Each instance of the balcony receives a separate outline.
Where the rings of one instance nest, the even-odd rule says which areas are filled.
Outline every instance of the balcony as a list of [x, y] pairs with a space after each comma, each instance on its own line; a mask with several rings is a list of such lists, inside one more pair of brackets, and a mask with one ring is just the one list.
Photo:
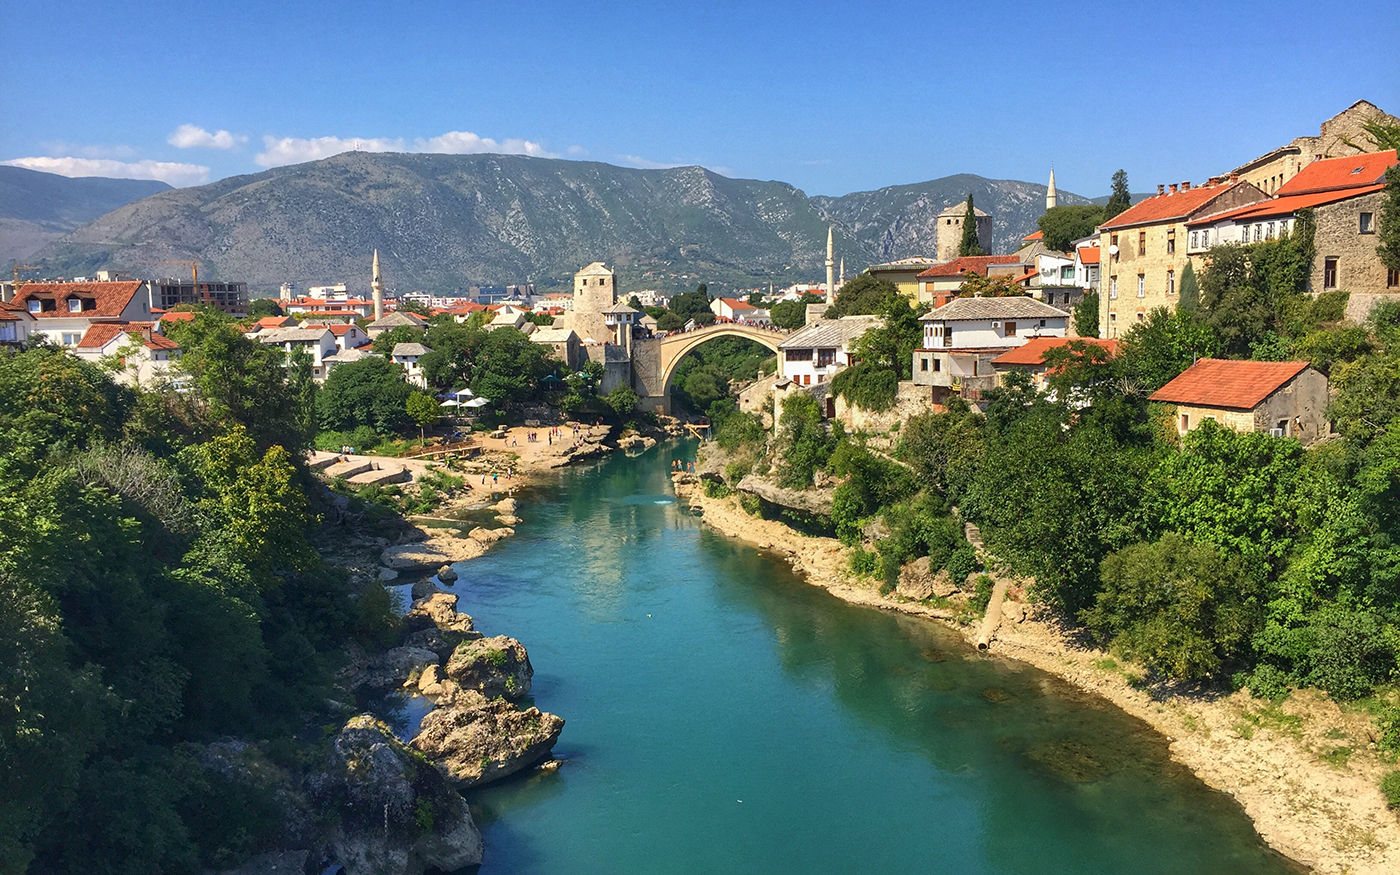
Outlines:
[[950, 388], [967, 400], [980, 400], [983, 392], [987, 391], [995, 387], [997, 378], [994, 374], [984, 376], [956, 376], [951, 379]]

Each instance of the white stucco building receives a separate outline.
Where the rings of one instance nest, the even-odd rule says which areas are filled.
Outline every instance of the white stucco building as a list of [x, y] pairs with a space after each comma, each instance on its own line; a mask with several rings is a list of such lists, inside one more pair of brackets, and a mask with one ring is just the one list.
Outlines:
[[996, 374], [991, 361], [1003, 353], [1038, 337], [1065, 337], [1068, 331], [1069, 313], [1026, 296], [988, 298], [959, 298], [920, 317], [923, 328], [922, 347], [913, 352], [913, 381], [918, 385], [931, 387], [933, 403], [942, 404], [950, 395], [959, 394], [968, 400], [979, 401], [981, 392], [995, 386]]

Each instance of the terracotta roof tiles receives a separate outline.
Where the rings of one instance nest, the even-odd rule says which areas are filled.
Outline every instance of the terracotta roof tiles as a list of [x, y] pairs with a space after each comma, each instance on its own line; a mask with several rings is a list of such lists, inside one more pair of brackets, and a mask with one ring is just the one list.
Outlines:
[[1310, 365], [1307, 361], [1269, 362], [1211, 359], [1200, 359], [1191, 367], [1150, 396], [1151, 401], [1245, 410], [1252, 409], [1299, 374]]
[[[29, 299], [54, 299], [61, 304], [55, 309], [32, 313], [37, 318], [63, 318], [78, 316], [90, 318], [119, 317], [143, 285], [140, 281], [113, 282], [24, 283], [19, 287], [13, 302], [27, 309]], [[73, 296], [93, 300], [94, 307], [71, 313], [61, 302]]]
[[1183, 219], [1188, 217], [1218, 197], [1245, 183], [1214, 185], [1208, 184], [1186, 190], [1160, 194], [1141, 200], [1099, 227], [1104, 230]]
[[1044, 365], [1044, 355], [1047, 350], [1067, 345], [1075, 341], [1105, 348], [1111, 356], [1116, 354], [1118, 341], [1084, 337], [1041, 337], [1029, 339], [1026, 343], [999, 356], [993, 360], [993, 365]]
[[1010, 264], [1020, 263], [1019, 255], [1001, 255], [999, 256], [965, 256], [946, 262], [934, 265], [918, 274], [918, 278], [930, 278], [957, 277], [969, 272], [986, 277], [989, 265]]
[[1309, 163], [1275, 192], [1279, 197], [1304, 193], [1383, 184], [1386, 170], [1397, 163], [1396, 149], [1344, 157], [1316, 160]]

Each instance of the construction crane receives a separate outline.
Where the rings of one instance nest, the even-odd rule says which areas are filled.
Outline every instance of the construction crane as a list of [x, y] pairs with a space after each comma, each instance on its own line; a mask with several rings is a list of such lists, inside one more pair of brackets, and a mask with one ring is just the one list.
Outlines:
[[17, 289], [19, 285], [19, 272], [22, 270], [37, 270], [41, 269], [39, 266], [14, 263], [13, 267], [14, 285]]
[[[196, 260], [179, 260], [165, 259], [160, 264], [170, 264], [186, 266], [190, 268], [192, 272], [193, 287], [192, 290], [196, 298], [200, 298], [200, 289], [198, 281], [198, 266], [199, 262]], [[207, 291], [202, 297], [203, 302], [208, 303], [208, 296]]]

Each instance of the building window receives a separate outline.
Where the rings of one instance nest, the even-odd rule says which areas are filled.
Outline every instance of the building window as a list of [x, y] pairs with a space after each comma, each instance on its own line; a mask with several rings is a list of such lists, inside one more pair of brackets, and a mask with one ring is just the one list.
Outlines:
[[1386, 287], [1389, 288], [1393, 288], [1400, 287], [1400, 269], [1391, 268], [1387, 270]]
[[1260, 242], [1262, 234], [1262, 224], [1255, 224], [1253, 230], [1253, 242]]
[[1145, 275], [1140, 273], [1137, 277], [1137, 297], [1141, 298], [1145, 296]]
[[1190, 235], [1190, 247], [1193, 249], [1198, 248], [1198, 232], [1192, 231]]
[[922, 357], [920, 360], [920, 370], [926, 373], [929, 369], [929, 361], [927, 357]]
[[1180, 415], [1180, 429], [1184, 432], [1189, 430], [1189, 415], [1184, 413]]
[[1272, 240], [1274, 236], [1275, 223], [1270, 221], [1267, 225], [1266, 230], [1265, 239]]
[[836, 353], [836, 349], [817, 349], [817, 359], [816, 363], [818, 367], [826, 367], [832, 365], [835, 361]]
[[1169, 229], [1167, 233], [1166, 250], [1167, 254], [1175, 254], [1175, 229]]
[[1138, 239], [1138, 256], [1145, 256], [1146, 252], [1146, 247], [1147, 231], [1140, 231]]
[[1374, 233], [1373, 213], [1367, 212], [1361, 212], [1359, 215], [1359, 233], [1364, 234], [1370, 234]]
[[932, 363], [934, 372], [941, 372], [941, 362], [938, 358], [934, 358]]
[[37, 299], [32, 299], [27, 302], [28, 312], [33, 313], [37, 313], [41, 312], [41, 301]]
[[1334, 289], [1337, 287], [1338, 275], [1338, 257], [1326, 257], [1324, 261], [1323, 289]]
[[1169, 269], [1167, 273], [1167, 294], [1172, 296], [1175, 292], [1175, 285], [1174, 270]]
[[1117, 282], [1116, 274], [1110, 277], [1110, 298], [1115, 299], [1118, 297]]
[[82, 301], [78, 298], [68, 298], [68, 312], [81, 312], [82, 308]]
[[81, 340], [81, 333], [62, 332], [61, 335], [61, 344], [65, 346], [75, 346]]
[[1008, 321], [1004, 323], [1004, 332], [1005, 336], [1014, 336], [1016, 333], [1017, 323], [1013, 321]]

